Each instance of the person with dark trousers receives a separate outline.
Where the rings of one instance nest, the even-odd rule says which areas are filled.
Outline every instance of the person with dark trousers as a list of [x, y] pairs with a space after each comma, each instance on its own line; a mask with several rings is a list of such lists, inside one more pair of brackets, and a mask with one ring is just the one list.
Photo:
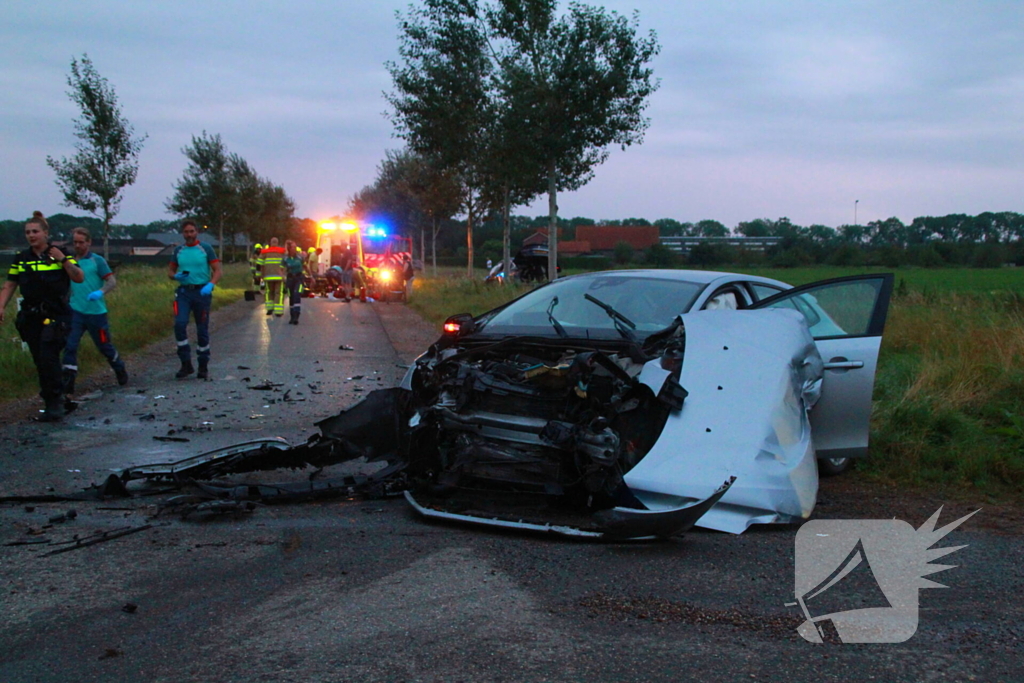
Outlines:
[[100, 353], [106, 358], [116, 377], [119, 385], [127, 384], [128, 376], [125, 364], [112, 344], [105, 300], [105, 295], [114, 289], [117, 283], [114, 275], [104, 258], [91, 252], [91, 234], [87, 229], [80, 227], [72, 230], [72, 241], [76, 259], [84, 274], [84, 282], [71, 284], [70, 304], [72, 311], [70, 332], [63, 355], [63, 371], [64, 393], [72, 396], [75, 392], [75, 383], [78, 370], [77, 355], [80, 340], [85, 332], [89, 333]]
[[298, 325], [301, 312], [301, 300], [305, 275], [305, 260], [302, 253], [293, 240], [287, 240], [285, 244], [286, 254], [283, 261], [286, 277], [285, 284], [289, 294], [290, 317], [289, 324]]
[[85, 276], [75, 259], [49, 243], [49, 226], [41, 212], [37, 211], [25, 225], [25, 232], [28, 248], [16, 255], [10, 266], [8, 277], [0, 291], [0, 324], [4, 320], [5, 308], [18, 288], [23, 298], [15, 324], [22, 339], [28, 346], [37, 370], [41, 395], [45, 404], [45, 410], [39, 420], [45, 422], [59, 421], [65, 414], [61, 361], [61, 355], [70, 328], [71, 312], [69, 297], [71, 282], [81, 283]]
[[182, 222], [181, 231], [185, 243], [176, 247], [168, 267], [169, 278], [178, 282], [174, 303], [174, 330], [181, 367], [174, 377], [182, 379], [196, 372], [192, 364], [187, 328], [190, 315], [195, 319], [197, 340], [198, 379], [207, 379], [210, 354], [209, 320], [213, 291], [222, 274], [221, 262], [208, 244], [199, 242], [197, 225], [192, 219]]

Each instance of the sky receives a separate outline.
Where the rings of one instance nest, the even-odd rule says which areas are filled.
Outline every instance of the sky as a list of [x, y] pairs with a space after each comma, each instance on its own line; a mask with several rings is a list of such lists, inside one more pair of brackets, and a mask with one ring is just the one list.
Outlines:
[[[638, 13], [642, 31], [655, 30], [662, 49], [652, 65], [660, 86], [646, 110], [651, 122], [642, 145], [613, 150], [587, 187], [558, 197], [562, 217], [716, 219], [731, 227], [746, 219], [787, 217], [796, 224], [840, 225], [870, 220], [991, 211], [1024, 211], [1024, 2], [867, 0], [846, 2], [591, 0], [621, 14]], [[203, 131], [221, 135], [226, 145], [295, 199], [298, 216], [321, 219], [345, 212], [350, 196], [372, 181], [386, 149], [400, 149], [383, 94], [392, 88], [385, 62], [398, 59], [396, 11], [406, 11], [409, 2], [238, 1], [5, 0], [0, 6], [0, 219], [29, 217], [32, 211], [84, 213], [64, 206], [45, 157], [73, 156], [75, 106], [66, 95], [70, 60], [86, 53], [115, 90], [124, 114], [145, 139], [137, 182], [126, 190], [117, 223], [143, 223], [171, 217], [163, 206], [187, 164], [181, 149]], [[514, 213], [547, 214], [547, 199], [542, 198]]]

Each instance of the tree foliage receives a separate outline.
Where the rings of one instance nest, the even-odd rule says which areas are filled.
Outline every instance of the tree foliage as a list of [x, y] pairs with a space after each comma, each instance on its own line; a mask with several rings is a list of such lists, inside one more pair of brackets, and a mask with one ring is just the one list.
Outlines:
[[74, 121], [76, 154], [72, 157], [58, 159], [48, 156], [46, 162], [56, 173], [56, 182], [63, 196], [65, 205], [80, 208], [103, 218], [104, 254], [109, 259], [108, 239], [111, 219], [119, 212], [124, 188], [134, 183], [137, 177], [139, 155], [146, 136], [136, 137], [132, 126], [123, 115], [113, 87], [98, 73], [86, 54], [79, 60], [72, 58], [68, 95], [81, 111], [81, 116]]
[[[557, 192], [579, 188], [592, 177], [594, 167], [607, 159], [609, 146], [626, 147], [641, 141], [649, 121], [642, 115], [657, 84], [648, 65], [659, 49], [654, 33], [638, 38], [638, 21], [574, 2], [564, 14], [557, 14], [557, 0], [427, 0], [400, 18], [400, 64], [388, 64], [396, 90], [389, 96], [397, 132], [416, 151], [454, 169], [465, 190], [468, 257], [472, 260], [472, 221], [478, 209], [503, 207], [507, 235], [509, 208], [547, 191], [549, 198], [550, 261], [557, 259]], [[552, 264], [548, 270], [553, 278], [557, 271]]]
[[256, 241], [268, 241], [271, 236], [281, 236], [290, 232], [294, 226], [294, 203], [284, 190], [267, 179], [261, 178], [249, 164], [237, 154], [229, 153], [219, 134], [209, 136], [204, 130], [199, 137], [193, 136], [190, 144], [181, 150], [189, 161], [182, 176], [174, 185], [174, 195], [165, 202], [166, 208], [176, 215], [193, 218], [205, 225], [217, 225], [220, 244], [220, 258], [224, 258], [225, 228], [229, 235], [243, 234]]

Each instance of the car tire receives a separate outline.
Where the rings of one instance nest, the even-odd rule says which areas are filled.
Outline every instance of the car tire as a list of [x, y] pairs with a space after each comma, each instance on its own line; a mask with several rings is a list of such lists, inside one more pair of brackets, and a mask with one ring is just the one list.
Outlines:
[[819, 475], [824, 476], [836, 476], [848, 470], [852, 465], [852, 459], [848, 457], [843, 457], [839, 458], [818, 458], [818, 467]]

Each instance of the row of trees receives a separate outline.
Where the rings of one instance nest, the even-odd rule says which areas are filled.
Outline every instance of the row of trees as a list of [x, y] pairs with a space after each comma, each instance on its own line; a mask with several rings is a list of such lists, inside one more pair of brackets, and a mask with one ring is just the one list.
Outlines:
[[[657, 84], [648, 65], [660, 49], [653, 32], [646, 37], [638, 36], [638, 17], [627, 18], [576, 2], [560, 15], [556, 0], [427, 0], [400, 16], [399, 61], [388, 65], [395, 89], [388, 97], [397, 134], [406, 141], [407, 150], [390, 155], [383, 163], [376, 183], [354, 197], [353, 209], [380, 210], [394, 188], [405, 194], [401, 201], [436, 234], [438, 224], [458, 212], [465, 214], [467, 261], [472, 267], [475, 221], [482, 213], [499, 212], [505, 217], [503, 257], [510, 257], [509, 219], [512, 208], [547, 193], [550, 228], [557, 226], [557, 192], [578, 189], [592, 177], [595, 167], [606, 159], [612, 144], [623, 148], [641, 142], [649, 121], [642, 115]], [[395, 163], [421, 168], [416, 182], [393, 185], [384, 184]], [[554, 274], [558, 235], [551, 229], [549, 273]]]
[[[118, 213], [125, 188], [133, 184], [137, 177], [141, 149], [146, 136], [136, 136], [131, 125], [123, 114], [113, 87], [97, 71], [86, 54], [80, 59], [72, 59], [68, 95], [82, 113], [74, 122], [76, 142], [74, 157], [57, 159], [47, 156], [47, 163], [54, 171], [65, 205], [85, 210], [101, 218], [104, 255], [109, 258], [109, 241], [112, 220]], [[174, 185], [174, 195], [164, 204], [171, 213], [217, 227], [222, 259], [226, 231], [233, 244], [235, 235], [244, 234], [259, 241], [295, 229], [294, 203], [281, 187], [262, 177], [239, 155], [228, 152], [219, 134], [208, 136], [205, 131], [182, 150], [188, 161], [183, 177]]]

